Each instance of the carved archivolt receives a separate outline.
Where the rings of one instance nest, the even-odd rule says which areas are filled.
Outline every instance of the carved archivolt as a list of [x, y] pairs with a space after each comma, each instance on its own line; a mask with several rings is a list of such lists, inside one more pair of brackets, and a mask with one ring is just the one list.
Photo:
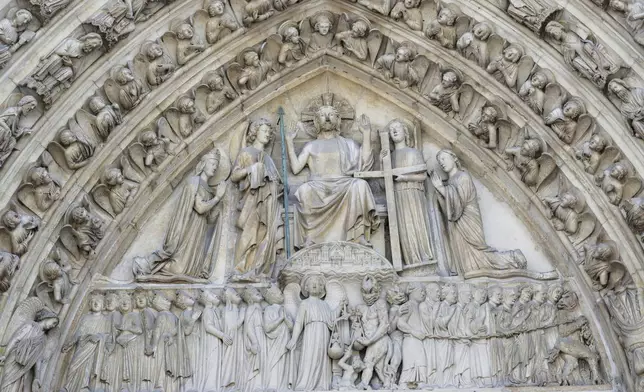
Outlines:
[[[243, 25], [253, 29], [253, 24], [268, 18], [276, 18], [290, 3], [250, 2], [241, 11], [231, 5], [238, 19], [227, 13], [229, 4], [213, 1], [175, 25], [158, 40], [146, 42], [130, 62], [114, 66], [100, 89], [74, 114], [29, 169], [2, 218], [4, 238], [10, 240], [0, 261], [4, 288], [15, 276], [16, 259], [28, 251], [30, 242], [38, 239], [39, 217], [58, 217], [61, 228], [46, 234], [58, 248], [43, 262], [42, 272], [33, 289], [54, 305], [67, 303], [75, 277], [66, 258], [70, 258], [75, 270], [86, 269], [105, 235], [106, 227], [116, 222], [168, 166], [172, 157], [186, 158], [186, 146], [204, 135], [208, 125], [220, 114], [253, 97], [253, 92], [318, 58], [337, 58], [398, 88], [423, 105], [434, 106], [524, 184], [540, 200], [543, 213], [550, 214], [553, 228], [569, 241], [571, 251], [581, 268], [604, 298], [611, 315], [619, 315], [618, 334], [629, 337], [642, 333], [636, 327], [642, 322], [631, 275], [621, 260], [612, 230], [605, 231], [590, 205], [619, 206], [627, 223], [638, 236], [644, 233], [644, 203], [639, 196], [641, 180], [626, 156], [617, 149], [607, 133], [588, 114], [583, 99], [572, 96], [556, 82], [551, 71], [538, 67], [520, 46], [495, 35], [491, 25], [473, 20], [448, 7], [436, 9], [436, 21], [419, 28], [418, 21], [424, 19], [418, 4], [383, 11], [366, 1], [359, 3], [381, 13], [470, 60], [516, 94], [543, 122], [534, 128], [517, 121], [516, 113], [510, 105], [491, 95], [456, 65], [440, 63], [426, 48], [431, 46], [386, 36], [365, 17], [351, 13], [318, 12], [300, 21], [280, 21], [277, 32], [258, 43], [248, 42], [249, 46], [183, 88], [172, 104], [130, 136], [122, 151], [106, 161], [100, 145], [121, 136], [120, 128], [132, 118], [132, 112], [165, 83], [175, 77], [176, 71], [223, 38]], [[602, 72], [589, 73], [594, 64], [581, 62], [574, 47], [562, 47], [567, 64], [609, 93], [636, 136], [640, 133], [641, 90], [616, 77], [619, 69], [594, 41]], [[27, 82], [27, 87], [45, 86], [37, 112], [43, 112], [78, 75], [77, 57], [63, 61], [59, 52], [47, 57]], [[34, 96], [15, 97], [0, 116], [0, 145], [8, 148], [0, 152], [0, 161], [8, 158], [21, 137], [36, 120], [21, 123], [36, 106]], [[84, 56], [92, 54], [96, 43], [122, 39], [116, 32], [98, 27], [102, 36], [83, 35], [64, 44], [70, 48], [79, 47]], [[71, 191], [65, 185], [89, 164], [101, 166], [86, 192]], [[574, 46], [579, 38], [553, 19], [545, 24], [545, 32], [562, 45]], [[580, 188], [590, 184], [605, 195], [603, 201], [587, 200]], [[625, 339], [625, 347], [633, 358], [639, 358], [638, 343]], [[508, 11], [512, 17], [531, 24], [547, 22], [529, 19], [518, 10]], [[77, 195], [77, 203], [61, 203], [61, 192]], [[586, 177], [569, 179], [572, 161]], [[91, 163], [100, 154], [102, 164]], [[73, 75], [62, 80], [54, 75]], [[43, 282], [52, 289], [43, 291]]]

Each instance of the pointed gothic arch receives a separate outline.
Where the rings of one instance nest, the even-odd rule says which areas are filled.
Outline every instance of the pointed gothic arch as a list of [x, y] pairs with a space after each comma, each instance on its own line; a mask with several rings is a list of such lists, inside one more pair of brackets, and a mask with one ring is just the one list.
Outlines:
[[[551, 226], [543, 208], [536, 208], [541, 196], [522, 181], [520, 175], [503, 170], [507, 164], [501, 156], [482, 147], [467, 129], [469, 122], [474, 122], [481, 104], [467, 113], [467, 119], [445, 114], [426, 97], [433, 85], [402, 89], [382, 77], [373, 64], [330, 50], [323, 50], [279, 71], [274, 77], [205, 119], [188, 137], [180, 141], [181, 147], [162, 164], [158, 175], [142, 179], [139, 184], [140, 193], [124, 211], [112, 219], [101, 213], [107, 220], [105, 233], [95, 249], [96, 255], [84, 261], [71, 302], [61, 308], [61, 342], [71, 333], [87, 303], [95, 274], [107, 275], [115, 267], [151, 214], [169, 198], [173, 189], [198, 158], [222, 138], [248, 117], [312, 78], [320, 75], [361, 85], [384, 101], [417, 118], [429, 129], [437, 144], [452, 148], [462, 156], [466, 166], [495, 194], [511, 205], [515, 213], [538, 237], [539, 246], [549, 247], [550, 257], [558, 272], [575, 286], [596, 338], [610, 384], [617, 387], [622, 381], [627, 388], [636, 386], [632, 353], [620, 345], [618, 334], [612, 327], [608, 308], [602, 303], [589, 278], [578, 264], [578, 244]], [[608, 239], [618, 241], [621, 259], [639, 292], [642, 284], [641, 265], [644, 254], [641, 244], [617, 206], [613, 205], [575, 158], [572, 146], [562, 143], [512, 88], [507, 87], [474, 63], [389, 19], [350, 2], [318, 1], [294, 5], [262, 22], [250, 26], [209, 47], [148, 93], [133, 110], [129, 111], [85, 167], [69, 174], [61, 187], [61, 198], [42, 214], [43, 222], [12, 280], [12, 284], [3, 301], [0, 330], [9, 325], [12, 314], [20, 302], [33, 295], [34, 286], [40, 281], [39, 265], [57, 245], [70, 205], [81, 201], [100, 182], [103, 169], [117, 163], [140, 133], [164, 115], [179, 97], [195, 90], [207, 72], [227, 68], [245, 48], [258, 46], [286, 20], [305, 20], [320, 11], [363, 15], [385, 35], [378, 53], [383, 54], [389, 39], [395, 42], [411, 41], [432, 65], [460, 70], [466, 83], [482, 102], [493, 103], [499, 96], [506, 106], [507, 122], [518, 129], [528, 125], [543, 142], [557, 164], [557, 176], [583, 194], [589, 215]], [[3, 206], [15, 201], [26, 171], [42, 154], [89, 97], [104, 86], [114, 65], [132, 61], [151, 32], [166, 31], [172, 20], [190, 17], [199, 6], [190, 2], [168, 5], [170, 12], [156, 14], [146, 25], [83, 72], [48, 110], [38, 107], [43, 113], [32, 125], [36, 137], [26, 140], [0, 170], [0, 181], [6, 185], [0, 197]], [[604, 93], [566, 67], [556, 51], [550, 47], [535, 64], [539, 67], [561, 68], [557, 80], [570, 96], [582, 96], [598, 127], [612, 139], [612, 144], [634, 168], [635, 176], [644, 166], [641, 156], [641, 142], [631, 137], [618, 108]], [[507, 41], [521, 40], [533, 55], [544, 45], [543, 40], [528, 33], [505, 15], [499, 23], [499, 31], [517, 31]], [[20, 80], [30, 72], [17, 66], [24, 56], [49, 53], [46, 46], [31, 45], [6, 71], [2, 78]], [[62, 365], [59, 343], [50, 362], [59, 365], [47, 367], [45, 383], [53, 388], [59, 385]], [[596, 34], [601, 39], [623, 45], [620, 49], [631, 49], [636, 45], [627, 38], [611, 38], [605, 34]], [[498, 16], [503, 13], [486, 4], [480, 17]], [[70, 19], [65, 15], [52, 24], [53, 31]], [[634, 65], [633, 72], [638, 76], [640, 69]], [[593, 19], [577, 17], [583, 22]], [[18, 88], [25, 95], [30, 91]]]

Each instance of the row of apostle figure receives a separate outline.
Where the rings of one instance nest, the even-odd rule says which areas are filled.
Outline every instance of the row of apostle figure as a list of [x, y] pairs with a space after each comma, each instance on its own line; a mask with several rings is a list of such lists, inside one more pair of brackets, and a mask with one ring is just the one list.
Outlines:
[[391, 287], [385, 293], [375, 278], [367, 277], [362, 282], [360, 304], [349, 306], [346, 299], [334, 307], [324, 298], [329, 288], [324, 276], [313, 274], [302, 279], [303, 301], [297, 290], [296, 311], [289, 311], [288, 285], [284, 293], [275, 285], [261, 290], [249, 286], [238, 293], [236, 289], [189, 291], [113, 291], [91, 294], [89, 309], [63, 350], [73, 350], [61, 391], [69, 392], [88, 391], [123, 392], [155, 391], [180, 392], [360, 389], [438, 387], [567, 384], [586, 384], [600, 381], [599, 361], [584, 317], [574, 317], [575, 299], [559, 285], [529, 284], [509, 288], [431, 283]]

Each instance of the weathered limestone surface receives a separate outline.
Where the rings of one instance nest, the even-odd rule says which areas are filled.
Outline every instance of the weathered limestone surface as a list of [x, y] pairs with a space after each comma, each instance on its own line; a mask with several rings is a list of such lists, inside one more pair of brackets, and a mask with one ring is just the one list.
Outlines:
[[644, 266], [644, 158], [644, 75], [642, 42], [644, 10], [640, 1], [550, 0], [501, 1], [251, 0], [128, 1], [11, 0], [0, 4], [0, 333], [0, 391], [164, 391], [405, 389], [555, 391], [644, 391]]

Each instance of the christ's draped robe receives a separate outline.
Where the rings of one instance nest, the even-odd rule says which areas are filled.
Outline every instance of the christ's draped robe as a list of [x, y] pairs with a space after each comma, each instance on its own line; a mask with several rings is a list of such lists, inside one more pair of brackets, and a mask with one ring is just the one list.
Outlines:
[[373, 155], [367, 162], [363, 162], [360, 145], [354, 141], [340, 136], [329, 139], [318, 139], [307, 144], [304, 148], [308, 148], [311, 155], [310, 159], [326, 162], [325, 173], [316, 173], [315, 165], [309, 165], [311, 172], [309, 180], [298, 188], [295, 195], [299, 203], [296, 212], [296, 243], [301, 248], [307, 243], [311, 244], [335, 241], [353, 241], [363, 236], [368, 240], [372, 231], [378, 227], [379, 221], [376, 214], [374, 197], [370, 188], [365, 180], [353, 178], [353, 172], [369, 170], [373, 163]]

